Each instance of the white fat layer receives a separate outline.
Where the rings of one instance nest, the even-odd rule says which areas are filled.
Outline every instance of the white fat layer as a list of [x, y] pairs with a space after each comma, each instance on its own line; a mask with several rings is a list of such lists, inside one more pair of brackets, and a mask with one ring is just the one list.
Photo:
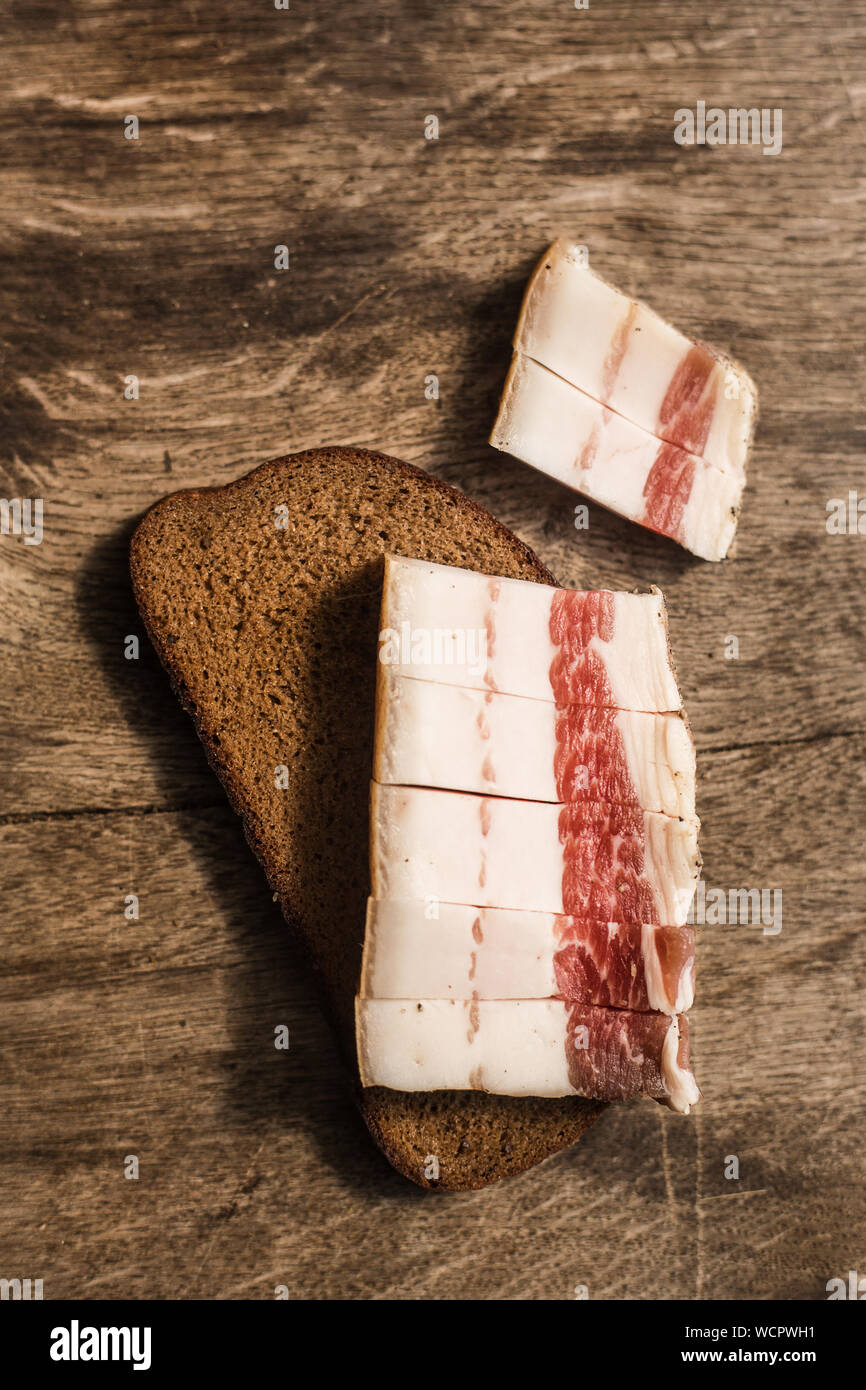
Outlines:
[[677, 714], [651, 715], [620, 711], [615, 722], [624, 747], [629, 774], [643, 808], [677, 816], [695, 816], [696, 757], [694, 743], [684, 719]]
[[668, 1103], [670, 1108], [681, 1114], [688, 1114], [691, 1106], [697, 1103], [700, 1098], [700, 1093], [691, 1070], [679, 1066], [678, 1053], [680, 1035], [678, 1021], [674, 1016], [671, 1020], [663, 1045], [661, 1064], [662, 1079], [668, 1092]]
[[556, 939], [554, 914], [483, 909], [441, 903], [432, 908], [420, 902], [368, 900], [364, 966], [361, 985], [362, 996], [401, 999], [473, 999], [550, 998], [557, 993], [554, 966]]
[[708, 560], [720, 560], [725, 557], [735, 534], [744, 485], [743, 478], [721, 473], [715, 469], [704, 467], [696, 470], [690, 496], [683, 513], [682, 524], [682, 544], [692, 552]]
[[[543, 256], [528, 287], [513, 346], [651, 434], [663, 434], [659, 413], [674, 375], [694, 343], [644, 305], [625, 296], [588, 269], [575, 247], [561, 239]], [[717, 402], [702, 457], [716, 467], [743, 476], [755, 408], [755, 388], [747, 374], [723, 356], [708, 349], [715, 360], [710, 378]], [[611, 358], [621, 347], [622, 356], [618, 371], [611, 376]]]
[[[397, 675], [383, 667], [380, 684], [374, 776], [378, 782], [431, 787], [556, 803], [557, 710], [551, 703], [518, 696], [496, 694]], [[645, 809], [677, 816], [695, 815], [695, 749], [686, 724], [678, 713], [659, 714], [621, 710], [614, 716], [631, 784], [639, 804]], [[583, 759], [578, 750], [574, 761], [585, 768], [588, 783], [606, 752], [589, 743]]]
[[553, 1000], [483, 1001], [359, 999], [356, 1003], [358, 1049], [362, 1084], [383, 1086], [403, 1091], [458, 1090], [477, 1089], [514, 1096], [562, 1096], [576, 1094], [569, 1080], [565, 1046], [567, 1011], [562, 1002]]
[[[621, 708], [668, 711], [681, 708], [681, 700], [670, 660], [665, 602], [660, 591], [655, 589], [640, 612], [628, 600], [634, 596], [620, 593], [614, 595], [614, 628], [611, 640], [606, 642], [596, 635], [589, 645], [601, 655], [604, 661], [615, 704]], [[639, 703], [634, 697], [638, 691], [643, 691], [643, 701]]]
[[493, 446], [511, 454], [633, 520], [643, 512], [643, 488], [660, 446], [658, 439], [607, 409], [598, 401], [531, 359], [518, 352], [514, 358], [497, 421], [490, 441]]
[[[397, 674], [475, 689], [491, 690], [551, 702], [555, 698], [550, 683], [550, 666], [558, 650], [550, 640], [551, 599], [560, 590], [527, 581], [483, 576], [470, 571], [391, 556], [387, 557], [380, 627], [380, 660]], [[649, 594], [615, 594], [616, 625], [622, 624], [622, 633], [615, 631], [612, 642], [598, 644], [615, 704], [622, 708], [658, 712], [681, 709], [681, 700], [671, 667], [664, 604], [660, 591]], [[440, 642], [438, 659], [426, 659], [437, 634], [457, 633], [454, 643]]]
[[[373, 783], [371, 795], [371, 871], [374, 897], [423, 900], [431, 897], [444, 902], [562, 913], [563, 848], [559, 839], [559, 805], [402, 786], [383, 786]], [[698, 873], [697, 822], [645, 812], [642, 816], [645, 860], [644, 874], [654, 893], [657, 921], [680, 926], [685, 921]]]
[[[480, 575], [471, 571], [391, 556], [387, 557], [380, 631], [408, 635], [400, 644], [400, 660], [389, 665], [398, 674], [472, 688], [495, 689], [543, 700], [553, 699], [548, 672], [556, 652], [549, 635], [550, 605], [555, 590], [550, 586]], [[467, 659], [423, 660], [426, 633], [432, 642], [436, 633], [457, 633], [454, 656], [459, 658], [461, 642]]]

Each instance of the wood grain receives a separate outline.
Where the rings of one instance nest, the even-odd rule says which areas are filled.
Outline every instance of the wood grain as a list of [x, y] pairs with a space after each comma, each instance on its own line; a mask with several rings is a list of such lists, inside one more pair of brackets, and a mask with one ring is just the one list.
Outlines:
[[[4, 911], [0, 1275], [43, 1277], [46, 1296], [269, 1297], [284, 1283], [293, 1297], [570, 1299], [583, 1283], [593, 1298], [823, 1298], [826, 1281], [866, 1261], [862, 1143], [864, 1010], [864, 536], [826, 534], [826, 503], [863, 483], [863, 4], [593, 1], [584, 13], [559, 0], [468, 7], [294, 2], [289, 12], [219, 0], [125, 8], [94, 0], [57, 7], [23, 0], [7, 14], [0, 70], [1, 495], [44, 498], [44, 543], [0, 536], [3, 780], [0, 792]], [[663, 586], [669, 603], [674, 655], [698, 746], [707, 884], [784, 890], [784, 928], [703, 927], [694, 1053], [706, 1100], [686, 1122], [646, 1103], [609, 1111], [576, 1149], [497, 1189], [430, 1199], [390, 1172], [364, 1134], [292, 942], [151, 651], [125, 661], [124, 636], [141, 632], [125, 572], [131, 526], [150, 501], [178, 487], [225, 482], [266, 458], [325, 442], [350, 442], [405, 457], [465, 489], [525, 538], [564, 583]], [[578, 237], [603, 275], [741, 360], [759, 385], [761, 414], [735, 559], [712, 567], [592, 506], [589, 532], [573, 529], [574, 495], [486, 446], [525, 275], [555, 234]], [[783, 108], [784, 151], [676, 146], [674, 110], [697, 103]], [[122, 897], [141, 884], [141, 920], [125, 923]], [[287, 1022], [292, 1049], [275, 1053], [272, 1027]], [[139, 1181], [122, 1177], [128, 1153], [141, 1157]], [[439, 115], [440, 140], [424, 140], [426, 115]], [[290, 270], [274, 269], [275, 246], [289, 246]], [[740, 1156], [740, 1180], [723, 1177], [728, 1154]], [[128, 114], [139, 115], [139, 140], [123, 138]], [[424, 398], [427, 374], [439, 377], [439, 400]], [[130, 373], [140, 380], [138, 400], [122, 395]]]

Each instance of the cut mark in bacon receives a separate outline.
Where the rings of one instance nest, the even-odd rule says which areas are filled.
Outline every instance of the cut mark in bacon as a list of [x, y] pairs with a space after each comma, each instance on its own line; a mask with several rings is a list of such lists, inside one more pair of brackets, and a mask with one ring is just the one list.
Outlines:
[[679, 363], [671, 379], [659, 411], [658, 435], [682, 449], [701, 456], [707, 441], [717, 402], [717, 383], [713, 375], [716, 360], [706, 349], [694, 343]]
[[681, 539], [683, 516], [692, 491], [697, 464], [697, 460], [673, 444], [662, 442], [644, 485], [643, 492], [645, 503], [642, 524], [673, 539]]

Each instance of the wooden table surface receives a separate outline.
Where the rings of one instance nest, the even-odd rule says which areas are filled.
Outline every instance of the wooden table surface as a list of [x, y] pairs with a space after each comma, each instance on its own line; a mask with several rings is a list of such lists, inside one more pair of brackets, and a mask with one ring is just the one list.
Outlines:
[[[866, 490], [863, 461], [863, 242], [866, 9], [863, 4], [607, 0], [440, 4], [222, 0], [124, 6], [104, 0], [20, 0], [5, 13], [0, 110], [2, 145], [2, 495], [45, 499], [42, 545], [2, 535], [2, 883], [0, 1276], [43, 1278], [45, 1297], [270, 1298], [284, 1285], [292, 1298], [571, 1299], [582, 1284], [592, 1299], [825, 1299], [827, 1280], [866, 1268], [864, 1165], [864, 595], [866, 535], [827, 533], [828, 501]], [[356, 443], [407, 458], [465, 489], [525, 538], [565, 584], [663, 586], [676, 661], [698, 746], [706, 885], [783, 891], [783, 930], [707, 924], [700, 935], [694, 1053], [705, 1100], [688, 1120], [646, 1102], [610, 1109], [578, 1147], [499, 1187], [465, 1195], [424, 1194], [390, 1170], [362, 1129], [299, 955], [152, 650], [126, 661], [125, 636], [142, 633], [125, 569], [130, 529], [147, 504], [176, 487], [226, 482], [268, 457], [326, 442]], [[759, 385], [762, 409], [735, 557], [715, 567], [592, 506], [588, 531], [573, 527], [574, 494], [486, 445], [527, 271], [556, 233], [575, 236], [603, 275], [743, 361]], [[696, 104], [783, 109], [784, 150], [676, 145], [673, 112]], [[291, 1027], [291, 1050], [274, 1050], [276, 1024]], [[126, 894], [139, 895], [140, 920], [124, 919]], [[428, 374], [439, 377], [439, 400], [424, 397]]]

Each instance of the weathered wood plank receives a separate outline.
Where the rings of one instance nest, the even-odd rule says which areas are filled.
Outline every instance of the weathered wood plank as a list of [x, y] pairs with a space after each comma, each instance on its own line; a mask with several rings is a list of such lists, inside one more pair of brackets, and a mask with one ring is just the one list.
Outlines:
[[[707, 882], [725, 887], [782, 886], [783, 930], [767, 938], [756, 925], [700, 929], [700, 1000], [693, 1014], [697, 1068], [706, 1097], [693, 1125], [644, 1102], [607, 1115], [577, 1149], [496, 1190], [426, 1202], [387, 1168], [362, 1131], [306, 973], [227, 807], [209, 811], [60, 819], [4, 827], [1, 846], [12, 898], [3, 982], [5, 1128], [0, 1144], [0, 1195], [11, 1220], [6, 1241], [55, 1295], [114, 1291], [123, 1296], [271, 1296], [273, 1284], [287, 1282], [295, 1296], [410, 1296], [571, 1297], [576, 1283], [588, 1283], [593, 1297], [817, 1297], [865, 1230], [857, 1121], [862, 1102], [862, 1006], [848, 982], [863, 978], [866, 948], [859, 924], [865, 871], [855, 843], [842, 863], [738, 860], [707, 847]], [[848, 740], [837, 739], [820, 756], [814, 743], [776, 750], [781, 788], [807, 784], [818, 768], [843, 789], [841, 824], [856, 810], [856, 788], [846, 780]], [[735, 786], [759, 783], [768, 750], [714, 756], [713, 806], [725, 804]], [[766, 825], [766, 806], [757, 797], [742, 804], [743, 843], [754, 846]], [[645, 1258], [648, 1230], [671, 1247], [663, 1280]], [[142, 917], [132, 924], [122, 917], [125, 892], [138, 891]], [[123, 1159], [132, 1152], [142, 1161], [138, 1184], [122, 1178]], [[273, 1028], [290, 1027], [289, 1053], [274, 1050]], [[740, 1158], [739, 1181], [723, 1178], [729, 1154]], [[470, 1250], [459, 1236], [467, 1222], [482, 1233]], [[740, 1243], [747, 1225], [751, 1264], [744, 1268]], [[508, 1231], [507, 1259], [491, 1257]], [[465, 1252], [449, 1260], [448, 1240]]]

